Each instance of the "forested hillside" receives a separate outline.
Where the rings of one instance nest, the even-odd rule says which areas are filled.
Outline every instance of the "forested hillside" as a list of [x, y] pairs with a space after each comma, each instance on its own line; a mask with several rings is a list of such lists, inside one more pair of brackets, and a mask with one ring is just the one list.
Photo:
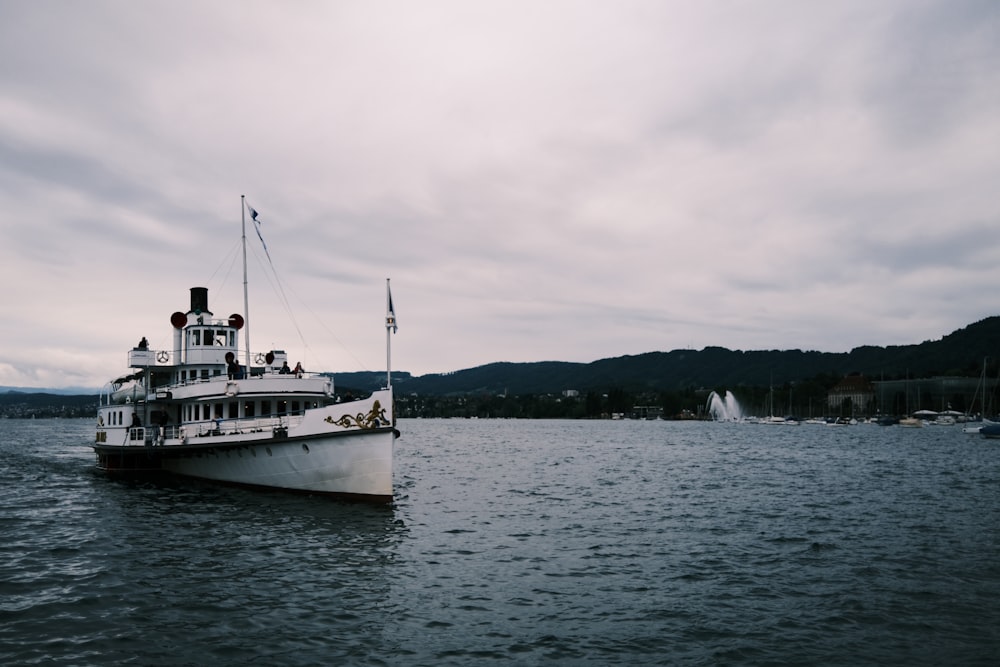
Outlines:
[[[678, 391], [695, 387], [763, 387], [801, 381], [819, 376], [841, 377], [853, 373], [861, 373], [872, 379], [895, 379], [944, 375], [976, 376], [982, 371], [984, 357], [990, 357], [990, 374], [995, 377], [1000, 353], [1000, 317], [990, 317], [936, 340], [908, 346], [863, 346], [844, 354], [797, 350], [743, 351], [712, 347], [697, 350], [678, 350], [604, 359], [588, 363], [549, 361], [530, 363], [499, 362], [455, 372], [414, 377], [404, 372], [393, 374], [394, 385], [400, 391], [439, 396], [484, 393], [513, 395], [555, 393], [570, 389], [582, 392], [619, 387], [632, 392], [653, 391]], [[369, 391], [385, 383], [384, 372], [335, 374], [337, 386]]]
[[62, 395], [46, 393], [30, 393], [11, 391], [4, 393], [0, 393], [0, 417], [13, 418], [40, 418], [63, 417], [67, 418], [92, 417], [96, 414], [97, 406], [97, 395]]
[[[455, 372], [414, 377], [403, 371], [392, 375], [404, 415], [444, 416], [463, 413], [517, 416], [578, 416], [626, 411], [636, 402], [649, 401], [663, 405], [668, 414], [697, 409], [704, 401], [706, 390], [740, 390], [749, 397], [762, 395], [770, 386], [789, 389], [794, 383], [797, 399], [821, 404], [830, 388], [846, 375], [860, 373], [873, 380], [949, 376], [977, 376], [982, 372], [984, 359], [988, 357], [987, 374], [996, 379], [1000, 370], [1000, 317], [990, 317], [936, 340], [908, 346], [863, 346], [844, 354], [797, 350], [743, 351], [714, 347], [697, 350], [678, 350], [604, 359], [588, 363], [549, 361], [530, 363], [498, 362]], [[66, 395], [12, 391], [0, 394], [0, 416], [13, 417], [93, 416], [96, 407], [97, 395]], [[385, 372], [334, 373], [337, 394], [367, 393], [384, 385]], [[576, 404], [545, 401], [542, 396], [558, 396], [569, 389], [580, 393]], [[491, 397], [523, 397], [493, 406]], [[415, 395], [421, 398], [419, 410], [410, 399]], [[424, 398], [447, 399], [427, 402]], [[475, 397], [472, 403], [462, 397]]]

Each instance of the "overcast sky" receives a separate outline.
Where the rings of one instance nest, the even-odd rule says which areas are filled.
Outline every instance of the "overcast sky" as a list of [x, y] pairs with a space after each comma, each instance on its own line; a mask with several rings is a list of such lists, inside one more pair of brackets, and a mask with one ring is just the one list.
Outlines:
[[209, 287], [209, 307], [218, 318], [243, 311], [240, 194], [257, 210], [279, 283], [250, 227], [249, 265], [251, 349], [284, 349], [311, 370], [353, 371], [385, 369], [385, 280], [390, 277], [400, 330], [392, 339], [392, 366], [418, 375], [459, 370], [495, 361], [577, 361], [684, 348], [847, 350], [860, 345], [912, 344], [940, 337], [1000, 311], [1000, 8], [996, 1], [556, 1], [78, 2], [0, 0], [0, 275], [4, 284], [0, 330], [0, 385], [30, 387], [98, 386], [126, 370], [126, 352], [144, 335], [154, 348], [171, 348], [170, 314], [189, 307], [189, 287]]

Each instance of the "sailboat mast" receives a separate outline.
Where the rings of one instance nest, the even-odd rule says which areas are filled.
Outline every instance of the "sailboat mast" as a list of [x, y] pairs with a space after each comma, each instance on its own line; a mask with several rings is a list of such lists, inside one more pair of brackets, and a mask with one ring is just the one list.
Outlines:
[[248, 301], [247, 258], [246, 249], [245, 216], [246, 210], [245, 199], [245, 195], [241, 195], [242, 244], [243, 272], [244, 302], [244, 320], [245, 342], [245, 356], [247, 373], [249, 376], [250, 370], [250, 353], [249, 324]]
[[[982, 390], [982, 395], [981, 399], [982, 407], [982, 416], [986, 418], [988, 414], [986, 402], [986, 375], [988, 356], [984, 356], [983, 367], [979, 385]], [[974, 408], [975, 398], [975, 393], [972, 400], [972, 405]], [[977, 394], [979, 390], [979, 387], [977, 387]], [[971, 412], [971, 409], [967, 412]]]
[[386, 387], [391, 389], [391, 341], [390, 330], [395, 324], [394, 310], [391, 299], [391, 291], [389, 283], [390, 279], [388, 277], [386, 280], [387, 293], [386, 302], [386, 353], [387, 359], [386, 363], [387, 373], [387, 382]]

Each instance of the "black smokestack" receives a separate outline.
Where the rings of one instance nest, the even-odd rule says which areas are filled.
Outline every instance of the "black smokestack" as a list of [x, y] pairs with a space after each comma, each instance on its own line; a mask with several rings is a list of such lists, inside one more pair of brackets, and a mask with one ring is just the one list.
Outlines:
[[208, 308], [208, 289], [203, 287], [194, 287], [190, 289], [191, 295], [191, 311], [197, 313], [210, 312]]

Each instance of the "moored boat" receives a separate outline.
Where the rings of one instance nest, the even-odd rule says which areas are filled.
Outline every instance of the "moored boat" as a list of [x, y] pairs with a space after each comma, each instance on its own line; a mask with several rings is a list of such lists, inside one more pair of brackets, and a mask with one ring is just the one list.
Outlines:
[[994, 439], [1000, 439], [1000, 424], [995, 423], [991, 423], [981, 427], [979, 430], [980, 435], [985, 438]]
[[[111, 383], [100, 399], [94, 448], [100, 468], [111, 473], [162, 471], [225, 483], [389, 503], [393, 497], [393, 454], [396, 429], [390, 373], [385, 388], [359, 400], [340, 401], [330, 375], [288, 369], [286, 352], [279, 350], [250, 354], [243, 350], [246, 362], [240, 363], [239, 333], [246, 323], [240, 314], [218, 319], [209, 309], [207, 288], [193, 287], [188, 311], [171, 314], [173, 347], [169, 350], [151, 350], [144, 340], [127, 354], [131, 374]], [[387, 284], [387, 333], [396, 328]]]

